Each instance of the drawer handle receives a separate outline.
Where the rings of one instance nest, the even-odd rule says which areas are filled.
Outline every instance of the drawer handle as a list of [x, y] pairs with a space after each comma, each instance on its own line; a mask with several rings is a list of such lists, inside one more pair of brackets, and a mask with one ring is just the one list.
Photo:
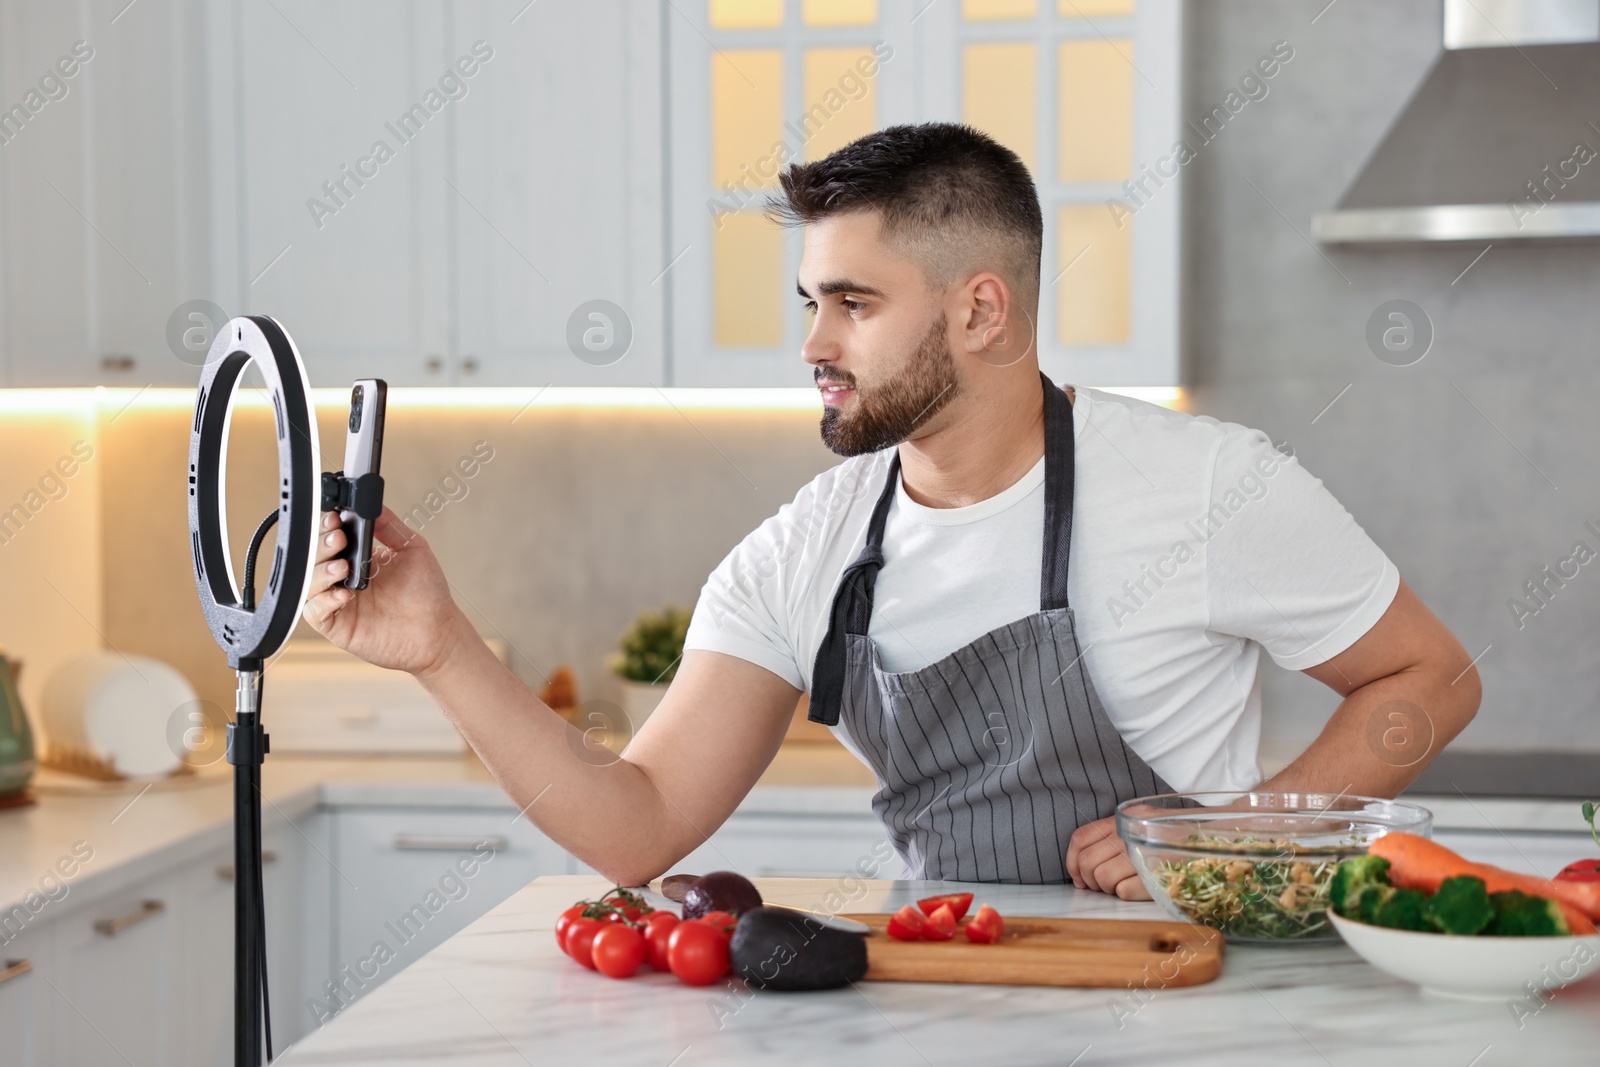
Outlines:
[[[226, 882], [232, 882], [235, 877], [235, 868], [233, 864], [226, 864], [216, 867], [216, 877]], [[276, 852], [269, 850], [262, 850], [262, 862], [264, 866], [275, 862], [278, 858]]]
[[4, 963], [4, 969], [0, 969], [0, 985], [13, 979], [18, 978], [32, 970], [32, 963], [26, 959], [6, 959]]
[[165, 910], [165, 903], [160, 900], [144, 900], [137, 911], [117, 918], [96, 920], [92, 925], [96, 931], [107, 936], [115, 936], [121, 932]]
[[475, 851], [479, 846], [486, 845], [496, 852], [504, 851], [508, 845], [507, 838], [499, 835], [485, 837], [412, 835], [403, 833], [394, 835], [393, 846], [396, 850], [413, 851], [435, 851], [466, 852]]

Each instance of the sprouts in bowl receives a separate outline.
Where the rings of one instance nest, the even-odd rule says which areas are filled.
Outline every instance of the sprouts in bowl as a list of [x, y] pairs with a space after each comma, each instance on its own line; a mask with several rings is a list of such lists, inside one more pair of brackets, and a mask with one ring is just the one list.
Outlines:
[[1339, 935], [1328, 918], [1328, 885], [1339, 862], [1366, 852], [1369, 842], [1388, 831], [1405, 831], [1424, 836], [1431, 834], [1432, 814], [1425, 808], [1404, 802], [1360, 796], [1283, 792], [1199, 792], [1166, 794], [1134, 799], [1117, 806], [1116, 825], [1135, 867], [1154, 900], [1176, 918], [1215, 927], [1233, 942], [1337, 941]]

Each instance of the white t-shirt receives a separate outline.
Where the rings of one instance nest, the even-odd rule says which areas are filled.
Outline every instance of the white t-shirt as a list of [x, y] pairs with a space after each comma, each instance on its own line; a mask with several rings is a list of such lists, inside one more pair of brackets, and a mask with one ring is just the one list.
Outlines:
[[[1111, 720], [1133, 750], [1176, 790], [1246, 790], [1259, 784], [1260, 649], [1289, 670], [1312, 667], [1344, 651], [1376, 623], [1398, 592], [1399, 571], [1322, 484], [1260, 431], [1081, 387], [1075, 391], [1076, 484], [1068, 587], [1085, 664]], [[1044, 505], [1042, 458], [1022, 479], [996, 496], [967, 507], [940, 509], [915, 504], [900, 485], [889, 513], [869, 633], [888, 671], [920, 670], [997, 627], [1039, 611]], [[807, 691], [840, 576], [859, 553], [893, 453], [888, 450], [849, 459], [818, 476], [738, 545], [707, 579], [685, 645], [749, 660]]]

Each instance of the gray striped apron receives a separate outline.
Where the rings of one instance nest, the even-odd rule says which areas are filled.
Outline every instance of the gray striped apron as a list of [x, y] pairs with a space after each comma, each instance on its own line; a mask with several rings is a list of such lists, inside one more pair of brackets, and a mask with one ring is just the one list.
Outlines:
[[1068, 841], [1077, 827], [1112, 814], [1117, 803], [1134, 797], [1173, 791], [1126, 743], [1109, 719], [1083, 664], [1067, 588], [1075, 470], [1073, 405], [1059, 388], [1041, 375], [1045, 399], [1045, 505], [1040, 612], [1001, 626], [919, 671], [885, 672], [869, 633], [876, 576], [883, 563], [883, 532], [901, 472], [897, 453], [873, 513], [863, 551], [840, 578], [827, 634], [815, 663], [809, 718], [844, 732], [879, 779], [873, 805], [906, 869], [906, 877], [1034, 884], [1064, 882]]

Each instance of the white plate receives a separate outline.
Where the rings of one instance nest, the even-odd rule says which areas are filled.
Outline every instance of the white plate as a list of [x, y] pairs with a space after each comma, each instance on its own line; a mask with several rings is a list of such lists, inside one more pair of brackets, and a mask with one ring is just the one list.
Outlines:
[[1457, 936], [1388, 929], [1343, 918], [1329, 911], [1329, 917], [1348, 945], [1373, 966], [1443, 996], [1476, 1000], [1501, 1000], [1529, 995], [1530, 990], [1551, 990], [1573, 983], [1600, 969], [1600, 935], [1548, 937]]

